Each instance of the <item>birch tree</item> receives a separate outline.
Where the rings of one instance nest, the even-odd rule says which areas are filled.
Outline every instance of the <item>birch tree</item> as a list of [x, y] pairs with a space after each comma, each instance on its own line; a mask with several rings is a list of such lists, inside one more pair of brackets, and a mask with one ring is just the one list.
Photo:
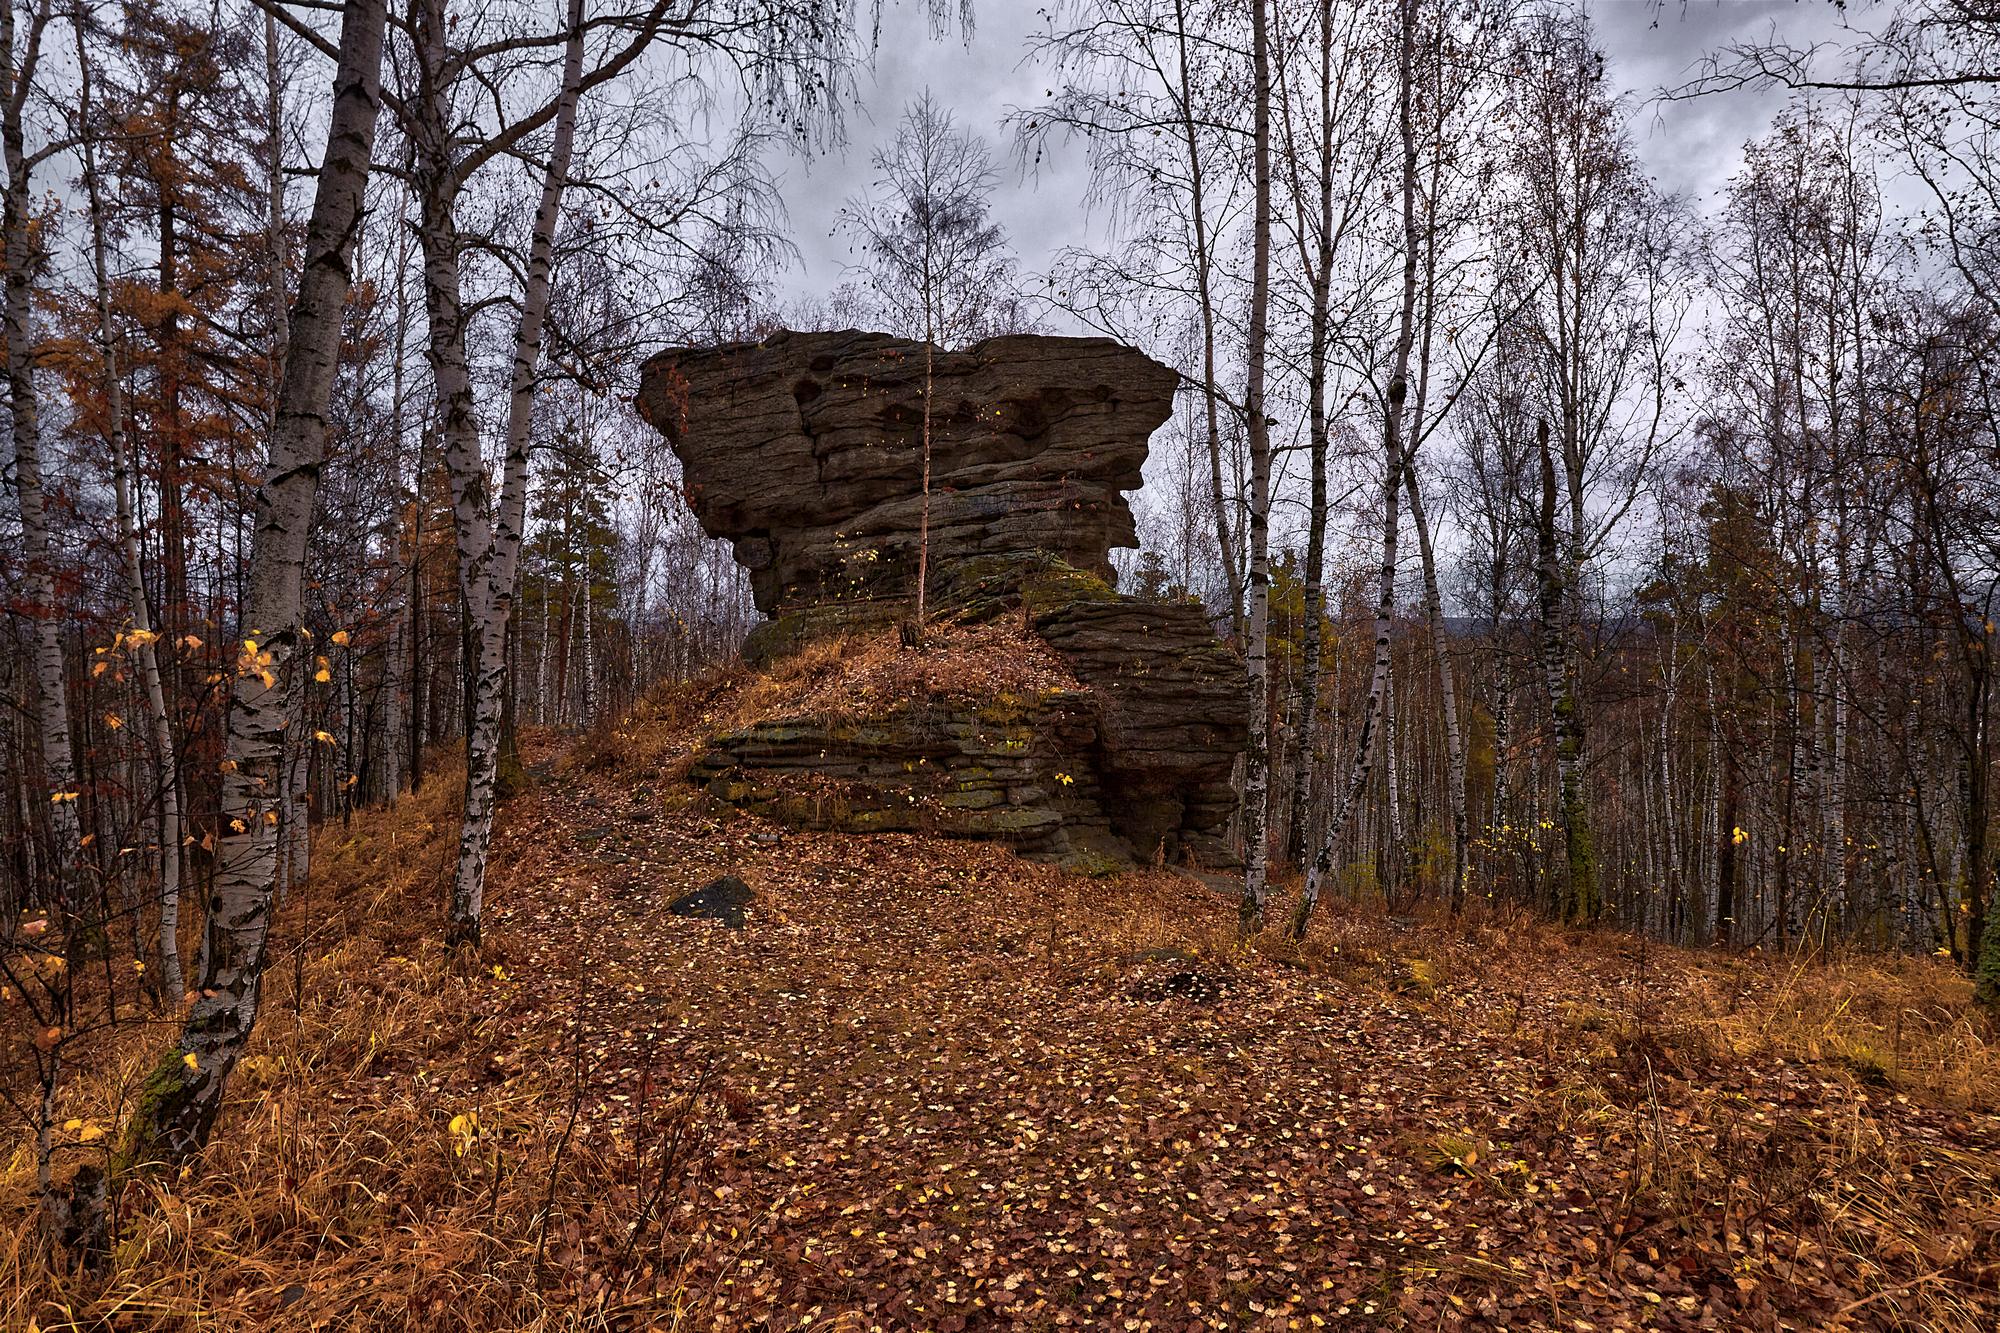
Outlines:
[[1248, 609], [1245, 655], [1249, 711], [1242, 817], [1246, 870], [1241, 915], [1242, 933], [1249, 934], [1262, 930], [1268, 885], [1270, 740], [1269, 657], [1270, 574], [1269, 541], [1271, 466], [1270, 419], [1265, 415], [1272, 217], [1271, 122], [1272, 83], [1268, 11], [1265, 0], [1251, 0], [1254, 133], [1252, 271], [1246, 354], [1245, 403], [1250, 453]]
[[1396, 577], [1406, 450], [1404, 430], [1415, 329], [1421, 239], [1418, 224], [1418, 154], [1415, 95], [1418, 0], [1399, 0], [1395, 33], [1397, 78], [1396, 139], [1400, 161], [1398, 193], [1401, 222], [1402, 277], [1386, 383], [1381, 398], [1382, 449], [1380, 482], [1381, 536], [1370, 683], [1346, 780], [1332, 818], [1320, 838], [1290, 925], [1293, 938], [1303, 938], [1348, 824], [1363, 799], [1379, 745], [1381, 724], [1388, 706]]
[[924, 349], [919, 538], [914, 627], [921, 640], [926, 615], [932, 456], [932, 392], [935, 354], [941, 344], [947, 351], [996, 333], [1020, 331], [1013, 291], [1013, 262], [1004, 230], [990, 219], [989, 199], [997, 182], [984, 141], [964, 131], [928, 91], [906, 108], [893, 142], [872, 156], [878, 176], [872, 192], [855, 197], [842, 209], [841, 222], [866, 256], [860, 270], [872, 302], [895, 329], [921, 333]]
[[1060, 84], [1042, 105], [1012, 116], [1024, 155], [1035, 161], [1060, 138], [1079, 137], [1089, 146], [1093, 201], [1105, 207], [1121, 243], [1104, 251], [1072, 250], [1060, 255], [1051, 276], [1051, 302], [1088, 326], [1123, 340], [1151, 345], [1169, 307], [1192, 324], [1193, 349], [1182, 358], [1184, 379], [1200, 393], [1199, 430], [1206, 467], [1207, 505], [1221, 587], [1215, 598], [1226, 610], [1233, 637], [1242, 642], [1246, 631], [1243, 513], [1232, 441], [1242, 435], [1242, 406], [1224, 389], [1232, 334], [1240, 304], [1224, 259], [1230, 234], [1243, 214], [1241, 152], [1252, 133], [1241, 122], [1242, 41], [1220, 11], [1185, 0], [1082, 0], [1058, 10], [1049, 34], [1031, 44]]
[[36, 377], [35, 283], [46, 266], [34, 217], [34, 171], [68, 146], [56, 137], [32, 149], [27, 139], [29, 104], [39, 91], [43, 39], [53, 15], [54, 0], [0, 0], [0, 146], [6, 174], [0, 209], [0, 241], [5, 247], [4, 324], [8, 397], [14, 456], [13, 465], [26, 565], [25, 593], [33, 620], [33, 713], [41, 770], [31, 789], [48, 801], [55, 902], [65, 918], [77, 911], [76, 865], [82, 833], [76, 803], [78, 776], [73, 749], [61, 636], [63, 617], [46, 509], [41, 413]]
[[[1303, 623], [1296, 723], [1291, 738], [1292, 794], [1286, 826], [1287, 861], [1302, 869], [1306, 859], [1309, 816], [1318, 756], [1315, 733], [1324, 653], [1326, 535], [1330, 503], [1328, 468], [1335, 414], [1341, 405], [1341, 346], [1353, 337], [1351, 326], [1366, 303], [1348, 299], [1336, 310], [1335, 266], [1348, 263], [1362, 287], [1373, 285], [1377, 260], [1367, 232], [1375, 217], [1374, 192], [1366, 186], [1379, 170], [1389, 143], [1383, 118], [1376, 114], [1380, 97], [1373, 39], [1360, 8], [1306, 5], [1301, 31], [1290, 37], [1288, 93], [1279, 101], [1291, 208], [1289, 222], [1306, 309], [1305, 411], [1308, 461], [1307, 526], [1303, 564]], [[1310, 131], [1310, 152], [1298, 142]]]
[[[1549, 416], [1559, 488], [1560, 603], [1562, 671], [1545, 675], [1552, 728], [1577, 785], [1587, 756], [1588, 719], [1579, 672], [1577, 633], [1583, 617], [1587, 570], [1636, 504], [1668, 431], [1669, 356], [1686, 302], [1674, 284], [1676, 214], [1645, 180], [1623, 131], [1621, 106], [1601, 86], [1602, 59], [1585, 16], [1539, 11], [1520, 25], [1512, 50], [1511, 134], [1503, 153], [1497, 244], [1517, 255], [1518, 318], [1537, 352], [1531, 367], [1542, 414]], [[1599, 909], [1597, 862], [1582, 787], [1562, 807], [1570, 882], [1565, 900], [1574, 919], [1589, 920]]]
[[[446, 936], [453, 948], [478, 947], [507, 689], [509, 634], [527, 501], [530, 431], [549, 302], [553, 248], [568, 186], [578, 108], [592, 92], [611, 83], [663, 41], [690, 57], [704, 56], [740, 73], [753, 103], [787, 114], [801, 136], [829, 113], [844, 75], [848, 31], [842, 16], [796, 0], [747, 0], [735, 8], [656, 0], [647, 8], [590, 15], [574, 0], [556, 33], [466, 31], [440, 0], [415, 0], [410, 27], [412, 78], [395, 107], [412, 152], [408, 178], [415, 197], [438, 432], [451, 488], [460, 590], [466, 605], [466, 793]], [[539, 191], [515, 303], [508, 405], [504, 417], [497, 496], [487, 474], [470, 349], [474, 316], [485, 303], [467, 304], [464, 256], [500, 247], [494, 238], [466, 234], [460, 213], [468, 185], [484, 169], [523, 155], [543, 130], [552, 132], [547, 157], [534, 159]], [[656, 179], [626, 197], [599, 187], [593, 195], [628, 217], [657, 209], [665, 229], [685, 216]], [[545, 101], [521, 86], [548, 52], [560, 52], [559, 85]], [[507, 95], [490, 100], [501, 109], [488, 119], [489, 89], [508, 87], [527, 109], [513, 115]]]
[[[445, 459], [451, 485], [460, 580], [470, 626], [468, 670], [472, 711], [467, 727], [465, 803], [446, 934], [447, 946], [478, 949], [486, 865], [491, 836], [507, 665], [506, 641], [527, 498], [529, 428], [549, 292], [550, 258], [574, 136], [577, 103], [583, 88], [584, 23], [581, 0], [570, 0], [563, 36], [560, 92], [550, 104], [466, 152], [452, 102], [461, 59], [448, 48], [446, 15], [441, 0], [419, 0], [413, 36], [419, 76], [406, 121], [413, 148], [426, 306], [430, 323], [428, 355], [435, 383]], [[527, 272], [515, 336], [499, 498], [491, 498], [475, 407], [461, 284], [458, 199], [472, 173], [552, 118], [555, 132], [531, 233]], [[666, 8], [662, 3], [646, 18], [643, 33], [594, 73], [600, 83], [637, 57], [657, 32]]]
[[146, 1079], [122, 1136], [116, 1165], [185, 1162], [206, 1144], [222, 1108], [224, 1091], [256, 1022], [277, 866], [277, 807], [285, 787], [280, 763], [289, 719], [283, 675], [297, 668], [302, 567], [325, 443], [325, 412], [336, 367], [354, 243], [362, 217], [380, 104], [380, 70], [386, 10], [383, 0], [354, 0], [343, 12], [326, 149], [321, 161], [295, 298], [291, 307], [279, 412], [259, 497], [241, 651], [230, 690], [220, 836], [197, 998], [189, 1008], [181, 1036]]

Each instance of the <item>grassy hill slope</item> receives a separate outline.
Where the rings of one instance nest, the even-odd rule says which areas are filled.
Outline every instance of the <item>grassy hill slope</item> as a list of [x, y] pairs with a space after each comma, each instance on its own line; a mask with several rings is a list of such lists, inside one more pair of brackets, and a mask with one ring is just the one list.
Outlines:
[[[1922, 960], [1800, 961], [1692, 953], [1480, 911], [1465, 923], [1395, 920], [1336, 901], [1302, 947], [1236, 945], [1233, 900], [1170, 870], [1085, 879], [974, 842], [791, 833], [693, 794], [675, 775], [715, 723], [813, 698], [826, 662], [793, 679], [732, 677], [686, 688], [570, 748], [531, 737], [532, 788], [505, 807], [492, 880], [488, 955], [453, 967], [437, 951], [456, 807], [449, 782], [319, 834], [313, 887], [285, 906], [257, 1040], [210, 1156], [182, 1180], [132, 1183], [109, 1283], [53, 1273], [28, 1227], [0, 1245], [0, 1328], [347, 1329], [1757, 1328], [1990, 1330], [2000, 1318], [2000, 1063], [1949, 970]], [[64, 1096], [79, 1126], [109, 1122], [165, 1026], [126, 1026]], [[730, 872], [757, 892], [746, 930], [667, 914], [675, 897]], [[0, 1208], [24, 1220], [32, 1209], [33, 1163], [19, 1143], [0, 1183]]]

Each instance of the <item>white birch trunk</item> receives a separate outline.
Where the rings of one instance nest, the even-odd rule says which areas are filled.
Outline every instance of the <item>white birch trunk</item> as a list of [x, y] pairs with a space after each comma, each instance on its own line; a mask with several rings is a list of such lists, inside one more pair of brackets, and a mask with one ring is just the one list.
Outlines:
[[1187, 154], [1190, 186], [1190, 218], [1198, 313], [1202, 338], [1206, 438], [1209, 467], [1209, 493], [1220, 567], [1224, 574], [1232, 632], [1240, 641], [1245, 629], [1242, 590], [1238, 582], [1222, 470], [1222, 446], [1216, 378], [1216, 318], [1210, 241], [1205, 210], [1205, 168], [1193, 106], [1193, 67], [1188, 38], [1186, 0], [1176, 0], [1174, 9], [1179, 95], [1180, 131]]
[[1271, 207], [1270, 117], [1271, 87], [1266, 0], [1252, 0], [1252, 36], [1254, 79], [1254, 188], [1253, 251], [1245, 397], [1250, 455], [1248, 621], [1245, 651], [1249, 720], [1243, 793], [1243, 827], [1246, 869], [1240, 927], [1246, 935], [1262, 930], [1268, 889], [1270, 736], [1268, 639], [1269, 591], [1268, 533], [1270, 502], [1270, 438], [1264, 406], [1269, 298]]
[[1455, 676], [1443, 608], [1432, 537], [1422, 505], [1421, 490], [1413, 459], [1405, 463], [1404, 480], [1412, 524], [1417, 536], [1424, 580], [1425, 607], [1436, 659], [1447, 752], [1449, 803], [1452, 825], [1453, 847], [1449, 907], [1454, 916], [1461, 909], [1467, 875], [1467, 847], [1469, 839], [1466, 790], [1467, 768], [1464, 742], [1458, 711]]
[[1557, 493], [1555, 471], [1545, 419], [1537, 424], [1542, 490], [1537, 526], [1540, 588], [1541, 658], [1555, 741], [1559, 811], [1565, 843], [1565, 871], [1558, 911], [1564, 921], [1587, 922], [1597, 915], [1598, 896], [1594, 850], [1591, 843], [1582, 779], [1582, 733], [1568, 646], [1568, 609], [1579, 600], [1567, 582], [1577, 566], [1560, 553], [1555, 520]]
[[1822, 835], [1824, 846], [1823, 882], [1829, 906], [1845, 927], [1853, 920], [1847, 879], [1846, 772], [1848, 761], [1848, 699], [1847, 692], [1848, 648], [1844, 625], [1848, 575], [1844, 544], [1846, 537], [1844, 520], [1835, 520], [1835, 578], [1831, 587], [1828, 613], [1833, 639], [1829, 684], [1825, 692], [1832, 704], [1832, 730], [1829, 761], [1823, 786]]
[[419, 234], [425, 256], [424, 276], [431, 331], [430, 349], [452, 490], [461, 589], [472, 626], [471, 715], [466, 721], [466, 794], [447, 930], [449, 946], [479, 947], [485, 872], [491, 840], [506, 677], [506, 640], [526, 507], [529, 431], [549, 293], [555, 231], [571, 156], [582, 73], [584, 37], [581, 0], [569, 0], [562, 85], [554, 123], [554, 140], [535, 219], [514, 352], [500, 494], [497, 506], [491, 499], [475, 415], [460, 278], [460, 244], [454, 213], [462, 180], [449, 127], [449, 88], [436, 82], [447, 61], [442, 0], [426, 0], [416, 25], [424, 73], [417, 111], [424, 180]]
[[1671, 754], [1673, 732], [1672, 719], [1677, 699], [1679, 676], [1678, 647], [1678, 625], [1676, 621], [1670, 634], [1667, 652], [1667, 662], [1663, 672], [1665, 691], [1660, 713], [1658, 766], [1661, 797], [1660, 825], [1664, 841], [1665, 887], [1671, 902], [1680, 903], [1685, 913], [1679, 838], [1679, 818], [1680, 804], [1676, 799]]
[[1378, 725], [1385, 712], [1390, 669], [1404, 449], [1403, 420], [1409, 392], [1409, 372], [1414, 333], [1419, 253], [1416, 214], [1417, 151], [1412, 121], [1415, 0], [1400, 0], [1399, 102], [1398, 115], [1402, 156], [1401, 191], [1404, 262], [1396, 341], [1384, 405], [1384, 449], [1381, 496], [1383, 525], [1375, 625], [1374, 660], [1369, 691], [1345, 790], [1307, 870], [1303, 892], [1290, 927], [1294, 938], [1303, 938], [1333, 862], [1335, 851], [1365, 792], [1373, 764]]
[[593, 613], [588, 576], [588, 562], [586, 557], [586, 577], [580, 588], [581, 598], [581, 624], [580, 725], [586, 729], [594, 725], [596, 718], [596, 657], [593, 633]]
[[50, 13], [45, 6], [29, 11], [26, 34], [17, 31], [15, 0], [0, 0], [0, 148], [4, 148], [6, 178], [0, 223], [5, 252], [4, 315], [7, 377], [25, 568], [23, 582], [33, 626], [34, 721], [41, 748], [41, 771], [29, 789], [65, 799], [49, 799], [53, 889], [59, 914], [69, 916], [81, 907], [75, 900], [81, 831], [76, 798], [77, 778], [65, 685], [53, 555], [44, 500], [38, 391], [34, 379], [34, 279], [42, 265], [30, 224], [32, 164], [26, 149], [22, 114], [40, 57], [39, 43]]
[[343, 309], [351, 282], [350, 259], [363, 208], [379, 107], [379, 75], [386, 11], [382, 0], [350, 0], [344, 11], [327, 148], [320, 168], [297, 295], [289, 316], [289, 345], [270, 455], [259, 497], [245, 602], [246, 641], [229, 699], [219, 844], [199, 989], [180, 1038], [143, 1084], [116, 1160], [183, 1162], [203, 1147], [221, 1110], [225, 1086], [256, 1021], [277, 858], [276, 795], [281, 793], [286, 691], [282, 679], [303, 647], [298, 627], [303, 564], [326, 433], [325, 410], [337, 367]]

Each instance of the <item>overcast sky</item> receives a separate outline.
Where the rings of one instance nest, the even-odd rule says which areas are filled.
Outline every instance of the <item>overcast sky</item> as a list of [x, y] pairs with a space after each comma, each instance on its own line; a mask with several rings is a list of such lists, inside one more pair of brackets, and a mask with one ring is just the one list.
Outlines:
[[[1027, 274], [1038, 272], [1063, 246], [1102, 240], [1102, 229], [1082, 210], [1087, 176], [1081, 144], [1058, 150], [1034, 177], [1021, 177], [1000, 127], [1007, 110], [1040, 102], [1049, 85], [1044, 71], [1028, 59], [1030, 32], [1046, 24], [1039, 0], [979, 0], [972, 37], [931, 38], [917, 0], [887, 0], [879, 52], [858, 80], [862, 104], [851, 118], [845, 150], [808, 163], [783, 163], [785, 197], [800, 258], [780, 281], [783, 297], [821, 296], [839, 284], [853, 254], [836, 225], [840, 205], [870, 182], [870, 152], [892, 138], [903, 107], [927, 88], [969, 128], [987, 137], [1003, 176], [993, 204]], [[1684, 79], [1703, 53], [1735, 41], [1766, 38], [1775, 33], [1795, 42], [1839, 38], [1838, 14], [1827, 0], [1598, 0], [1588, 6], [1610, 58], [1611, 78], [1642, 98]], [[1783, 99], [1771, 94], [1738, 93], [1694, 101], [1639, 105], [1632, 131], [1642, 156], [1663, 188], [1689, 194], [1702, 212], [1739, 162], [1743, 142], [1760, 134]]]
[[[821, 297], [841, 283], [854, 255], [837, 225], [840, 206], [871, 181], [871, 151], [892, 139], [903, 107], [928, 88], [964, 125], [986, 137], [1002, 176], [992, 204], [1018, 255], [1024, 280], [1038, 274], [1064, 246], [1107, 242], [1103, 221], [1084, 210], [1088, 173], [1082, 144], [1059, 147], [1031, 177], [1018, 171], [1001, 123], [1010, 109], [1038, 104], [1052, 85], [1044, 70], [1029, 60], [1029, 34], [1045, 24], [1046, 0], [978, 0], [974, 34], [930, 37], [919, 0], [886, 0], [880, 51], [858, 80], [861, 106], [852, 114], [845, 150], [808, 162], [784, 162], [782, 187], [799, 256], [778, 282], [780, 300]], [[1685, 195], [1701, 215], [1717, 206], [1716, 194], [1741, 164], [1743, 146], [1764, 133], [1785, 99], [1779, 92], [1741, 92], [1686, 101], [1659, 100], [1658, 91], [1687, 81], [1704, 55], [1737, 42], [1779, 39], [1799, 45], [1822, 41], [1844, 46], [1840, 11], [1828, 0], [1595, 0], [1587, 6], [1609, 60], [1609, 78], [1633, 97], [1632, 137], [1644, 163], [1663, 190]], [[1281, 457], [1280, 491], [1300, 460]], [[1448, 559], [1455, 544], [1449, 530], [1439, 536]], [[1143, 491], [1133, 498], [1142, 515], [1149, 507]], [[1860, 0], [1851, 6], [1866, 17], [1874, 6]]]

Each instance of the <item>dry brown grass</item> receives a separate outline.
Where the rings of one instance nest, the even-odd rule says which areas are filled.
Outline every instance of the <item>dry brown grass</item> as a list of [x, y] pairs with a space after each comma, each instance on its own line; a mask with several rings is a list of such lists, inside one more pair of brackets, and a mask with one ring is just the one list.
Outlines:
[[[435, 942], [454, 843], [458, 794], [446, 762], [421, 794], [318, 835], [313, 885], [281, 913], [254, 1046], [232, 1082], [226, 1121], [200, 1165], [175, 1179], [133, 1179], [123, 1188], [112, 1277], [106, 1285], [64, 1270], [35, 1228], [33, 1159], [18, 1142], [0, 1178], [0, 1214], [18, 1223], [0, 1246], [0, 1329], [606, 1329], [632, 1327], [631, 1311], [674, 1309], [673, 1260], [640, 1216], [660, 1213], [639, 1181], [679, 1177], [664, 1159], [670, 1143], [688, 1144], [708, 1109], [700, 1098], [662, 1096], [651, 1139], [607, 1137], [572, 1119], [575, 1070], [551, 1051], [566, 1011], [562, 997], [524, 996], [505, 970], [511, 942], [493, 939], [479, 967], [450, 967]], [[63, 1114], [115, 1123], [163, 1036], [136, 1025], [110, 1038], [63, 1093]], [[104, 1141], [65, 1152], [70, 1160], [101, 1153]]]
[[696, 681], [666, 685], [643, 703], [621, 729], [629, 735], [648, 730], [684, 738], [689, 731], [716, 734], [759, 722], [798, 718], [825, 724], [862, 717], [923, 699], [973, 705], [1010, 695], [1022, 696], [1082, 688], [1051, 648], [1010, 621], [974, 626], [932, 625], [920, 650], [902, 645], [895, 629], [814, 640], [761, 672], [730, 666]]
[[[1613, 932], [1576, 933], [1504, 909], [1454, 926], [1435, 917], [1400, 931], [1378, 917], [1348, 915], [1294, 956], [1313, 968], [1345, 965], [1346, 978], [1374, 976], [1462, 1022], [1540, 1053], [1552, 1126], [1607, 1154], [1627, 1154], [1622, 1191], [1595, 1204], [1612, 1217], [1619, 1248], [1668, 1250], [1704, 1233], [1737, 1253], [1751, 1274], [1782, 1247], [1786, 1270], [1831, 1273], [1854, 1294], [1823, 1326], [1844, 1329], [1900, 1328], [1985, 1333], [1994, 1327], [2000, 1234], [2000, 1121], [2000, 1050], [1963, 974], [1940, 960], [1863, 954], [1802, 958], [1672, 948]], [[1395, 970], [1414, 966], [1439, 988], [1396, 986]]]
[[1083, 688], [1048, 646], [1013, 623], [995, 622], [977, 626], [932, 625], [921, 650], [903, 646], [895, 628], [816, 639], [761, 671], [737, 663], [714, 669], [693, 681], [663, 683], [637, 705], [628, 717], [603, 721], [579, 739], [561, 761], [566, 770], [585, 774], [677, 777], [704, 740], [762, 722], [799, 720], [825, 726], [894, 711], [913, 702], [931, 701], [958, 706], [975, 706], [1010, 697], [1027, 697]]
[[[1592, 1143], [1618, 1187], [1595, 1200], [1608, 1252], [1662, 1264], [1713, 1239], [1747, 1279], [1780, 1281], [1771, 1245], [1788, 1245], [1785, 1262], [1837, 1275], [1853, 1302], [1823, 1326], [1990, 1332], [1990, 1252], [2000, 1228], [1992, 1187], [2000, 1061], [1959, 976], [1937, 961], [1854, 956], [1812, 962], [1670, 949], [1611, 932], [1569, 932], [1505, 910], [1405, 921], [1329, 903], [1305, 943], [1236, 941], [1229, 902], [1161, 871], [1087, 880], [996, 858], [991, 849], [909, 842], [939, 869], [979, 864], [982, 888], [955, 892], [969, 923], [953, 939], [978, 960], [968, 973], [1006, 978], [1029, 956], [1064, 986], [1125, 987], [1156, 951], [1183, 952], [1206, 975], [1355, 1012], [1406, 1011], [1531, 1065], [1541, 1081], [1517, 1089], [1549, 1138], [1532, 1148], [1488, 1126], [1412, 1123], [1399, 1151], [1449, 1188], [1527, 1199], [1528, 1164], [1554, 1171], [1571, 1141]], [[686, 1286], [680, 1251], [703, 1143], [750, 1111], [697, 1071], [651, 1091], [647, 1113], [598, 1121], [579, 1100], [588, 1080], [564, 1040], [599, 981], [551, 974], [532, 992], [512, 970], [548, 953], [548, 936], [493, 936], [479, 968], [451, 968], [436, 948], [459, 797], [446, 760], [420, 795], [319, 833], [312, 886], [284, 906], [274, 937], [262, 1019], [214, 1145], [195, 1172], [126, 1186], [113, 1276], [106, 1285], [61, 1270], [34, 1231], [34, 1163], [17, 1141], [0, 1177], [0, 1214], [17, 1223], [0, 1242], [0, 1329], [609, 1329], [715, 1327], [712, 1290]], [[912, 672], [942, 691], [959, 663], [989, 668], [975, 639], [922, 665], [876, 640], [802, 654], [770, 679], [729, 672], [651, 699], [638, 717], [580, 745], [566, 763], [618, 796], [625, 776], [661, 770], [713, 729], [816, 704], [861, 679], [908, 689]], [[114, 1122], [165, 1029], [135, 1025], [117, 1030], [65, 1089], [61, 1115]], [[1469, 1251], [1401, 1279], [1448, 1297], [1522, 1279]], [[874, 876], [867, 860], [895, 841], [856, 844], [854, 873]], [[675, 997], [664, 1022], [714, 1021]], [[1953, 1148], [1981, 1125], [1991, 1152]], [[554, 756], [546, 738], [529, 738], [536, 766]], [[65, 1149], [69, 1163], [103, 1150], [96, 1144]], [[1227, 1014], [1199, 1020], [1223, 1035]]]

